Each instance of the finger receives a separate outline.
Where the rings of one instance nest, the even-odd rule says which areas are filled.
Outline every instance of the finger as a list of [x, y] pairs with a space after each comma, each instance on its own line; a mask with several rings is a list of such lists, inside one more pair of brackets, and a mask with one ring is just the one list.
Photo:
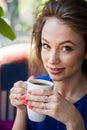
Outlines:
[[20, 100], [10, 98], [12, 99], [10, 100], [12, 105], [18, 107], [16, 106], [23, 105], [22, 101]]
[[49, 109], [49, 111], [52, 105], [51, 103], [38, 102], [32, 102], [30, 101], [28, 105], [28, 107], [31, 106], [34, 108], [43, 109]]
[[26, 105], [22, 104], [17, 103], [19, 104], [15, 103], [15, 100], [14, 103], [12, 103], [13, 106], [22, 110], [26, 110], [27, 106], [26, 108]]
[[49, 114], [53, 112], [52, 111], [48, 109], [43, 109], [35, 107], [30, 107], [29, 105], [29, 109], [31, 109], [36, 112], [46, 115], [51, 115]]
[[21, 94], [22, 95], [27, 93], [27, 90], [24, 88], [14, 88], [11, 92], [10, 90], [10, 94]]
[[42, 102], [50, 102], [51, 101], [51, 97], [47, 95], [45, 96], [41, 96], [31, 95], [27, 95], [26, 99], [27, 97], [27, 100], [31, 101]]
[[26, 85], [21, 81], [17, 82], [16, 82], [13, 87], [10, 91], [10, 93], [24, 93], [22, 94], [26, 93], [27, 89]]
[[10, 94], [9, 98], [12, 99], [20, 100], [21, 98], [21, 94]]
[[36, 77], [33, 75], [31, 75], [28, 79], [27, 81], [31, 80], [29, 79], [34, 79]]
[[25, 88], [26, 89], [27, 88], [26, 84], [22, 81], [17, 81], [19, 82], [15, 82], [11, 90], [10, 91], [14, 90], [14, 88]]
[[29, 94], [33, 95], [37, 95], [42, 96], [40, 95], [44, 96], [47, 95], [49, 96], [53, 94], [52, 91], [54, 90], [50, 90], [45, 88], [46, 89], [33, 89], [28, 91]]
[[[21, 106], [19, 105], [23, 106], [21, 105], [27, 105], [27, 103], [25, 103], [25, 100], [21, 100], [19, 97], [19, 101], [16, 97], [16, 99], [12, 96], [10, 95], [9, 97], [12, 105], [16, 107]], [[27, 100], [27, 102], [28, 102], [28, 101]]]

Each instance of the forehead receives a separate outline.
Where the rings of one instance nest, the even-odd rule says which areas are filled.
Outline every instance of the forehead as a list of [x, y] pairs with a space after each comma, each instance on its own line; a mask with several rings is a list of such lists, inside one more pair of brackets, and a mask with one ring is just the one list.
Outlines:
[[41, 36], [45, 38], [49, 41], [51, 41], [55, 39], [55, 43], [57, 41], [58, 43], [59, 39], [61, 43], [61, 40], [72, 40], [73, 41], [74, 39], [74, 42], [80, 42], [81, 41], [82, 43], [83, 39], [83, 36], [79, 33], [78, 33], [71, 28], [67, 23], [63, 21], [58, 19], [59, 18], [51, 17], [47, 19], [43, 27]]
[[67, 23], [62, 20], [59, 19], [55, 17], [49, 17], [46, 21], [43, 27], [42, 32], [42, 33], [46, 31], [47, 33], [48, 31], [53, 32], [54, 31], [62, 33], [60, 32], [66, 32], [64, 31], [70, 32], [74, 31]]

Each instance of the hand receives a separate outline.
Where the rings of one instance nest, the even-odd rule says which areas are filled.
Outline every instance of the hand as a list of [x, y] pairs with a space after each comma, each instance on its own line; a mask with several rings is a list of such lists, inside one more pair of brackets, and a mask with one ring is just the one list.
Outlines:
[[[22, 110], [26, 109], [26, 107], [28, 100], [26, 98], [27, 88], [26, 84], [22, 81], [17, 81], [19, 82], [14, 83], [13, 89], [12, 87], [10, 91], [10, 96], [9, 97], [12, 105], [21, 110]], [[33, 77], [34, 79], [34, 76], [30, 76], [28, 80], [32, 79]]]
[[25, 95], [26, 95], [27, 91], [27, 88], [23, 81], [19, 81], [15, 83], [14, 84], [13, 88], [11, 88], [10, 92], [10, 96], [9, 97], [12, 105], [16, 107], [17, 108], [22, 109], [20, 110], [24, 110], [26, 107], [22, 102], [21, 98]]
[[36, 90], [34, 89], [33, 91], [29, 91], [30, 95], [27, 97], [29, 101], [28, 106], [29, 104], [29, 108], [33, 110], [42, 114], [48, 115], [54, 118], [59, 121], [60, 121], [66, 125], [68, 124], [68, 122], [72, 121], [72, 123], [75, 123], [75, 119], [77, 119], [77, 118], [79, 114], [79, 113], [72, 103], [71, 103], [67, 100], [59, 93], [57, 91], [44, 89], [45, 90], [38, 90], [40, 89]]

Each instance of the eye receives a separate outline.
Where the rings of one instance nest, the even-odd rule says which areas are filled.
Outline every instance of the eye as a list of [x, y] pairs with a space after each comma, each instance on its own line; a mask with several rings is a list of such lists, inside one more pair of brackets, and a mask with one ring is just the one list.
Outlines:
[[62, 49], [62, 51], [67, 51], [68, 52], [72, 51], [72, 48], [69, 46], [64, 46]]
[[42, 47], [46, 49], [49, 48], [50, 48], [48, 44], [44, 43], [42, 43]]

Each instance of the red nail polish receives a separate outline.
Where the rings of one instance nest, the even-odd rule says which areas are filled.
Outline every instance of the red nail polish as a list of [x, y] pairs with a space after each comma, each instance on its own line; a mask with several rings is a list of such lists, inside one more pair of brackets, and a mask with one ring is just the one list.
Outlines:
[[32, 110], [33, 108], [33, 106], [28, 106], [28, 108]]
[[32, 90], [28, 90], [30, 91], [27, 93], [32, 94]]
[[20, 99], [22, 100], [25, 100], [26, 98], [26, 96], [24, 95], [23, 96], [22, 95]]
[[28, 100], [22, 100], [22, 102], [25, 106], [26, 105], [28, 104]]

